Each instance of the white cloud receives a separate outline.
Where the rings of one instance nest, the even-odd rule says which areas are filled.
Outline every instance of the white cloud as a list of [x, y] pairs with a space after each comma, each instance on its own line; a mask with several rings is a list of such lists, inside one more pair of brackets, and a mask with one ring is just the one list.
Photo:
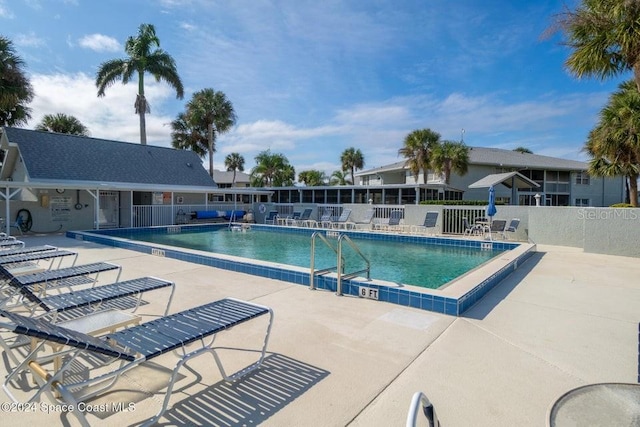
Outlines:
[[[31, 81], [36, 95], [31, 105], [32, 117], [28, 125], [32, 128], [40, 122], [45, 114], [63, 113], [72, 115], [82, 122], [90, 131], [93, 137], [122, 141], [139, 142], [139, 117], [135, 114], [133, 106], [138, 83], [134, 81], [127, 85], [117, 84], [107, 89], [105, 97], [98, 98], [93, 78], [83, 73], [71, 75], [64, 74], [44, 75], [40, 74], [32, 76]], [[146, 116], [147, 134], [148, 144], [170, 146], [170, 129], [166, 124], [171, 122], [172, 117], [162, 113], [163, 103], [171, 99], [174, 94], [168, 86], [152, 82], [146, 82], [145, 93], [153, 112]]]
[[12, 19], [15, 17], [11, 11], [6, 6], [4, 1], [0, 1], [0, 17], [3, 18], [8, 19]]
[[29, 34], [19, 34], [15, 37], [14, 41], [17, 46], [26, 47], [40, 47], [45, 45], [45, 40], [36, 36], [34, 32], [30, 32]]
[[111, 52], [120, 51], [121, 47], [117, 40], [111, 37], [100, 34], [92, 34], [81, 37], [78, 42], [80, 46], [93, 50], [97, 52]]

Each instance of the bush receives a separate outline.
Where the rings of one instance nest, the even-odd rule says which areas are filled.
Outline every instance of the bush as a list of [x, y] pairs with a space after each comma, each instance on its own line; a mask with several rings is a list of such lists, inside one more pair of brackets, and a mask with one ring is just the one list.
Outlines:
[[633, 205], [626, 203], [618, 203], [616, 204], [610, 205], [611, 208], [632, 208], [633, 206]]

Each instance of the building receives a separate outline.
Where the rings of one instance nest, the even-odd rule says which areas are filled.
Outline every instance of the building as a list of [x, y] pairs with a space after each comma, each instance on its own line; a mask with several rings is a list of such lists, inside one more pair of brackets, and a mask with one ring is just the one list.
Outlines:
[[[537, 187], [519, 189], [515, 192], [516, 200], [512, 190], [504, 186], [496, 186], [496, 198], [499, 203], [518, 205], [535, 205], [535, 195], [539, 193], [542, 206], [607, 206], [625, 201], [625, 177], [602, 178], [589, 176], [587, 172], [588, 163], [496, 148], [470, 147], [468, 173], [463, 176], [452, 174], [448, 187], [441, 176], [431, 172], [427, 174], [426, 186], [439, 184], [444, 186], [437, 199], [447, 200], [445, 191], [449, 189], [459, 189], [464, 191], [462, 200], [487, 200], [487, 190], [481, 188], [473, 189], [468, 186], [488, 175], [516, 171], [540, 185]], [[389, 190], [408, 185], [417, 185], [416, 180], [405, 164], [404, 160], [381, 167], [362, 171], [356, 174], [357, 184], [366, 187], [383, 187]], [[425, 185], [424, 173], [420, 173], [417, 183]]]
[[202, 164], [200, 157], [192, 151], [175, 149], [78, 136], [5, 127], [0, 136], [0, 148], [3, 154], [0, 169], [0, 210], [0, 216], [6, 218], [6, 229], [20, 215], [28, 215], [33, 225], [33, 230], [42, 232], [111, 227], [144, 226], [172, 223], [179, 213], [186, 214], [193, 210], [207, 209], [209, 204], [228, 194], [239, 194], [252, 201], [267, 193], [261, 189], [219, 189]]

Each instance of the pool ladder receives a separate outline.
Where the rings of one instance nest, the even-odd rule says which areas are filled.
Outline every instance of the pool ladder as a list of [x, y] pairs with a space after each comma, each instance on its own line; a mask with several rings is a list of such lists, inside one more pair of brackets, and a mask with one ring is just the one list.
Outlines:
[[[346, 234], [339, 234], [336, 247], [331, 243], [322, 232], [316, 231], [311, 235], [311, 250], [310, 273], [310, 289], [315, 290], [315, 276], [326, 274], [330, 272], [335, 271], [337, 275], [337, 285], [336, 294], [342, 296], [342, 280], [349, 279], [355, 277], [363, 273], [366, 273], [367, 280], [370, 280], [370, 268], [371, 264], [368, 258], [364, 255], [353, 241]], [[315, 252], [316, 238], [320, 238], [320, 240], [336, 254], [337, 262], [337, 266], [315, 270]], [[342, 256], [343, 242], [345, 242], [366, 262], [366, 268], [356, 271], [348, 273], [343, 273], [346, 267], [344, 257]]]

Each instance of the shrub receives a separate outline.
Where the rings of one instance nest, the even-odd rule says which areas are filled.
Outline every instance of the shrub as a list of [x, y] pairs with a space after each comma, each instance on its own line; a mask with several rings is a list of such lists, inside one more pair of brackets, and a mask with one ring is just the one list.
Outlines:
[[616, 204], [610, 205], [611, 208], [632, 208], [633, 206], [633, 205], [626, 203], [618, 203]]

